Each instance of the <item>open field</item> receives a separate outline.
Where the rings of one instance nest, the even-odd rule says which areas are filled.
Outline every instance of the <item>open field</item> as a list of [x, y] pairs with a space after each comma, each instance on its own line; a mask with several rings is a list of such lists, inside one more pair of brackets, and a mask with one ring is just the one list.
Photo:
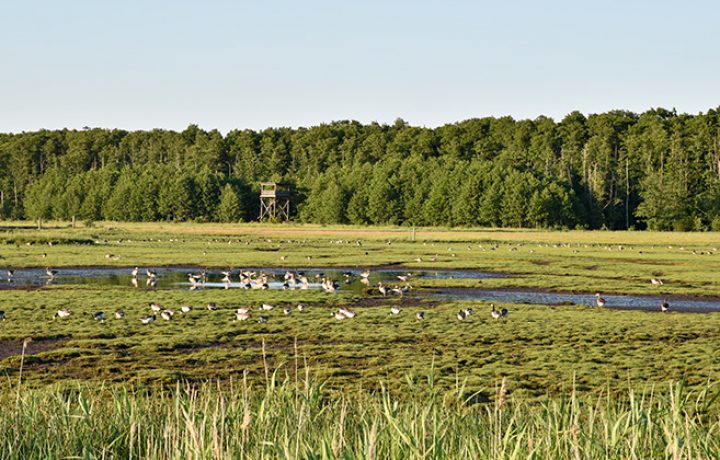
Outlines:
[[[225, 421], [236, 430], [247, 410], [258, 420], [242, 447], [247, 457], [272, 456], [332, 458], [340, 451], [359, 455], [375, 441], [377, 457], [443, 458], [442, 452], [457, 457], [547, 457], [551, 451], [561, 457], [596, 456], [601, 443], [615, 443], [607, 457], [665, 451], [681, 436], [693, 439], [679, 447], [683, 456], [708, 457], [717, 452], [718, 413], [714, 399], [720, 374], [720, 317], [717, 313], [691, 314], [617, 310], [570, 305], [496, 304], [509, 310], [508, 318], [492, 319], [487, 302], [449, 300], [423, 294], [429, 289], [448, 286], [639, 294], [713, 298], [720, 295], [720, 234], [557, 232], [417, 229], [414, 242], [411, 229], [262, 225], [105, 224], [71, 230], [65, 223], [50, 223], [42, 231], [17, 222], [0, 226], [0, 267], [138, 266], [151, 268], [169, 265], [204, 267], [213, 272], [250, 267], [331, 267], [370, 268], [392, 265], [402, 270], [463, 268], [509, 274], [513, 276], [481, 279], [416, 278], [408, 295], [382, 297], [372, 285], [362, 292], [309, 290], [176, 289], [65, 284], [0, 290], [0, 307], [8, 318], [0, 323], [0, 387], [5, 395], [3, 406], [14, 401], [16, 388], [22, 390], [13, 416], [35, 424], [67, 424], [53, 407], [70, 394], [108, 416], [104, 432], [115, 433], [122, 420], [150, 415], [151, 421], [134, 434], [120, 433], [114, 455], [205, 456], [241, 449], [224, 429], [217, 433], [177, 408], [228, 403], [235, 415]], [[296, 418], [322, 420], [307, 438], [266, 418], [267, 404]], [[190, 313], [144, 325], [138, 319], [149, 313], [150, 301], [177, 310], [182, 303], [195, 306]], [[271, 396], [264, 389], [251, 397], [237, 389], [225, 394], [229, 386], [263, 388], [272, 372], [289, 383], [261, 409], [260, 400]], [[695, 398], [704, 393], [703, 410], [670, 399], [669, 382], [682, 382]], [[197, 401], [174, 387], [177, 381], [199, 384], [216, 381], [221, 389], [214, 393], [206, 388]], [[581, 427], [573, 430], [569, 410], [552, 406], [570, 393], [579, 400]], [[511, 405], [500, 428], [493, 410], [502, 381]], [[422, 442], [420, 416], [427, 417], [425, 430], [448, 435], [436, 447]], [[463, 430], [504, 433], [502, 439], [465, 442]], [[310, 375], [320, 400], [313, 402], [293, 385]], [[645, 411], [657, 424], [641, 434], [632, 418]], [[151, 444], [145, 431], [171, 430], [166, 444]], [[358, 314], [353, 320], [337, 321], [331, 314], [345, 304]], [[627, 391], [654, 391], [653, 402], [632, 402]], [[237, 307], [252, 307], [251, 321], [231, 322]], [[267, 323], [257, 323], [261, 303], [275, 304]], [[598, 424], [626, 427], [612, 442]], [[686, 423], [693, 433], [666, 432], [663, 424]], [[283, 315], [282, 306], [308, 305], [306, 311]], [[177, 439], [198, 428], [202, 434], [191, 444]], [[472, 307], [476, 312], [463, 321], [456, 320], [457, 310]], [[2, 433], [22, 437], [0, 416]], [[408, 403], [397, 408], [378, 394], [384, 388], [389, 399]], [[91, 317], [98, 309], [108, 314], [104, 325]], [[71, 317], [52, 319], [55, 311], [70, 308]], [[340, 412], [349, 418], [346, 427], [333, 424]], [[404, 447], [390, 443], [404, 433], [408, 440]], [[149, 396], [157, 394], [168, 400], [166, 409]], [[126, 310], [124, 320], [111, 317], [118, 308]], [[662, 278], [664, 285], [651, 286], [650, 277]], [[398, 316], [389, 315], [391, 305], [402, 308]], [[218, 303], [217, 312], [203, 308], [209, 302]], [[271, 448], [261, 446], [268, 439], [280, 440]], [[312, 412], [329, 403], [329, 414]], [[36, 447], [13, 445], [13, 453]], [[86, 410], [70, 401], [68, 411]], [[414, 318], [418, 311], [425, 311], [425, 321]], [[76, 451], [59, 449], [44, 456]], [[426, 387], [431, 372], [432, 390]]]

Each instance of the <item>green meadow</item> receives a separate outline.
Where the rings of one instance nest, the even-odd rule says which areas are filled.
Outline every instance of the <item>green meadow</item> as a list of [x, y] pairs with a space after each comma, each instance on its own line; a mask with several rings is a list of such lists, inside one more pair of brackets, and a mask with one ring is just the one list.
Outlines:
[[[408, 295], [383, 297], [372, 286], [361, 293], [308, 290], [140, 289], [129, 286], [55, 285], [0, 290], [0, 307], [7, 319], [0, 322], [0, 384], [3, 412], [0, 416], [0, 457], [165, 458], [621, 458], [713, 458], [720, 454], [718, 397], [720, 320], [717, 314], [618, 310], [569, 305], [496, 304], [509, 310], [507, 318], [492, 319], [487, 302], [449, 300], [430, 295], [435, 288], [450, 287], [538, 289], [544, 291], [682, 296], [709, 298], [720, 296], [720, 236], [716, 233], [586, 232], [459, 229], [250, 224], [132, 224], [102, 223], [74, 228], [63, 222], [49, 222], [40, 230], [19, 221], [0, 225], [0, 267], [194, 266], [218, 273], [224, 269], [318, 267], [429, 269], [468, 269], [501, 273], [509, 276], [477, 280], [417, 278]], [[159, 302], [172, 310], [189, 303], [193, 311], [145, 325], [138, 318], [150, 313], [149, 302]], [[344, 305], [356, 311], [357, 317], [339, 322], [331, 314]], [[251, 321], [232, 322], [237, 307], [252, 307]], [[261, 303], [275, 304], [267, 323], [257, 323]], [[305, 303], [307, 310], [284, 316], [281, 307]], [[476, 313], [459, 322], [455, 312], [468, 307]], [[52, 318], [63, 307], [72, 311], [70, 318]], [[102, 324], [91, 317], [99, 309], [109, 318]], [[31, 434], [29, 426], [57, 427]], [[116, 320], [111, 314], [124, 308], [125, 318]], [[204, 308], [210, 301], [218, 304], [216, 312]], [[662, 278], [662, 286], [651, 285], [650, 278]], [[390, 315], [391, 306], [402, 308], [399, 315]], [[415, 319], [418, 311], [425, 311], [425, 321]]]

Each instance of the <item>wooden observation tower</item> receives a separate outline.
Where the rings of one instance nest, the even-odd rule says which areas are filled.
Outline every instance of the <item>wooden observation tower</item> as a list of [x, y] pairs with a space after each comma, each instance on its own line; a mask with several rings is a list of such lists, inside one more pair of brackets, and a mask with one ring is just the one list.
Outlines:
[[271, 182], [260, 182], [260, 220], [267, 219], [276, 219], [288, 221], [290, 216], [290, 205], [291, 193], [290, 186], [286, 184]]

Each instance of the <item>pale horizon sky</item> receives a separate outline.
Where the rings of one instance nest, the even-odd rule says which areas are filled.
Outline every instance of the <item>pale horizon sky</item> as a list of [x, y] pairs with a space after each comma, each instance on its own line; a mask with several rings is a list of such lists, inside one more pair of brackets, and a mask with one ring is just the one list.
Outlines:
[[0, 132], [91, 127], [149, 130], [155, 128], [182, 130], [190, 124], [227, 133], [231, 129], [311, 126], [338, 120], [389, 123], [400, 117], [412, 125], [432, 127], [477, 117], [510, 115], [519, 120], [545, 115], [558, 120], [574, 109], [586, 114], [618, 109], [641, 112], [657, 106], [692, 114], [720, 107], [720, 60], [715, 49], [720, 40], [720, 4], [710, 1], [544, 1], [383, 1], [172, 1], [8, 0], [0, 10]]

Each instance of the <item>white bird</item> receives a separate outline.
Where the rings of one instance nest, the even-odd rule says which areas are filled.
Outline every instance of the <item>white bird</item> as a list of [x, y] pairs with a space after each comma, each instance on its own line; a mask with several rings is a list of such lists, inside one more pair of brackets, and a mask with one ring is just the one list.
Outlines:
[[116, 319], [120, 319], [124, 318], [125, 314], [125, 313], [123, 309], [118, 309], [114, 314], [114, 315]]
[[604, 307], [606, 303], [605, 299], [602, 297], [601, 297], [600, 293], [596, 293], [595, 295], [596, 299], [596, 305], [599, 307]]
[[48, 267], [46, 269], [46, 276], [47, 274], [48, 278], [53, 279], [58, 272], [55, 270], [53, 270]]
[[397, 278], [402, 281], [405, 282], [406, 282], [410, 279], [411, 275], [412, 274], [408, 273], [405, 275], [398, 275]]
[[139, 267], [136, 266], [131, 272], [131, 274], [133, 278], [137, 278], [139, 271]]
[[238, 308], [236, 311], [237, 314], [246, 314], [250, 312], [250, 309], [245, 307], [240, 307], [242, 308]]
[[54, 317], [65, 318], [69, 317], [71, 314], [70, 310], [66, 309], [62, 309], [57, 311]]
[[106, 322], [105, 321], [105, 316], [104, 312], [100, 311], [95, 311], [97, 312], [93, 313], [93, 319], [102, 323]]
[[146, 269], [146, 273], [149, 278], [156, 278], [157, 276], [157, 272], [149, 269]]
[[150, 315], [148, 316], [144, 316], [140, 318], [141, 323], [144, 324], [148, 324], [154, 322], [156, 318], [155, 315]]
[[334, 318], [338, 320], [344, 320], [348, 318], [344, 315], [344, 314], [339, 311], [333, 313]]
[[356, 315], [356, 313], [348, 308], [343, 306], [344, 307], [340, 307], [339, 312], [347, 318], [350, 319], [355, 317]]
[[398, 315], [400, 312], [400, 308], [398, 307], [394, 306], [390, 308], [390, 313], [394, 315]]
[[370, 275], [370, 271], [371, 270], [367, 269], [366, 270], [360, 273], [360, 275], [363, 279], [367, 279]]
[[235, 321], [245, 321], [249, 319], [249, 313], [245, 312], [242, 312], [242, 314], [240, 311], [236, 312], [236, 317]]
[[379, 282], [377, 287], [379, 292], [384, 296], [386, 296], [387, 292], [387, 288], [384, 286], [382, 282]]

